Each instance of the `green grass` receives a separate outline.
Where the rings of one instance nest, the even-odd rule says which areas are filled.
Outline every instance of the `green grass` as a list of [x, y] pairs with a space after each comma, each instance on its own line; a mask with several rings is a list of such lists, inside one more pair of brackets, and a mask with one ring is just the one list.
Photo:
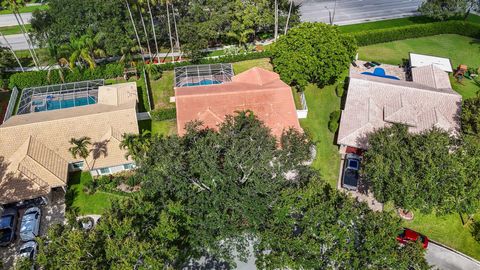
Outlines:
[[[480, 244], [472, 237], [471, 230], [471, 223], [464, 226], [462, 224], [458, 214], [453, 214], [441, 216], [437, 216], [433, 214], [421, 214], [415, 211], [413, 221], [404, 221], [404, 226], [411, 228], [426, 235], [430, 238], [475, 258], [480, 260]], [[477, 214], [477, 220], [480, 220]]]
[[313, 167], [319, 170], [324, 180], [334, 187], [336, 188], [337, 184], [340, 162], [340, 156], [338, 152], [338, 147], [335, 143], [334, 134], [328, 130], [328, 123], [330, 113], [338, 109], [339, 111], [341, 99], [337, 97], [335, 91], [336, 85], [327, 86], [321, 89], [314, 85], [309, 85], [305, 91], [307, 103], [309, 110], [307, 119], [301, 119], [300, 122], [301, 126], [317, 146], [317, 155], [313, 165]]
[[465, 78], [461, 83], [457, 82], [455, 78], [452, 77], [454, 76], [450, 76], [450, 79], [453, 89], [462, 95], [463, 99], [473, 98], [474, 97], [479, 93], [480, 93], [480, 86], [476, 84], [473, 80], [470, 80]]
[[[19, 9], [20, 14], [21, 13], [25, 13], [32, 12], [36, 10], [45, 10], [49, 8], [48, 5], [36, 5], [34, 6], [26, 6]], [[0, 10], [0, 15], [8, 14], [12, 14], [13, 13], [9, 10]]]
[[104, 210], [111, 206], [111, 200], [114, 198], [121, 198], [122, 196], [115, 194], [99, 191], [98, 191], [91, 195], [85, 193], [84, 188], [85, 184], [93, 180], [89, 172], [78, 172], [70, 175], [66, 197], [66, 203], [67, 207], [72, 208], [77, 208], [80, 215], [91, 214], [102, 214]]
[[173, 87], [174, 85], [174, 71], [164, 71], [161, 78], [159, 80], [153, 81], [150, 83], [154, 101], [154, 107], [159, 108], [173, 106], [170, 102], [170, 97], [175, 96]]
[[[12, 26], [0, 27], [0, 32], [5, 35], [21, 34], [22, 32], [20, 28], [20, 26], [16, 25], [14, 26]], [[30, 32], [31, 26], [30, 24], [26, 24], [25, 26], [28, 32], [29, 30]]]
[[214, 50], [216, 51], [209, 52], [207, 55], [207, 57], [221, 56], [225, 54], [225, 51], [223, 50]]
[[268, 70], [273, 70], [273, 66], [271, 65], [270, 60], [269, 58], [260, 58], [262, 59], [249, 60], [233, 63], [234, 73], [237, 74], [241, 73], [251, 68], [255, 67], [259, 67]]
[[145, 130], [151, 131], [152, 134], [157, 135], [162, 135], [166, 136], [176, 134], [177, 131], [176, 126], [176, 121], [174, 120], [157, 121], [153, 120], [143, 120], [138, 122], [139, 124], [139, 129], [141, 133]]
[[[383, 29], [395, 27], [407, 26], [411, 25], [429, 23], [436, 21], [422, 16], [413, 16], [415, 17], [410, 17], [394, 19], [371, 22], [349, 25], [339, 26], [340, 31], [344, 33], [350, 33], [362, 31]], [[467, 21], [475, 23], [480, 23], [480, 16], [471, 13], [467, 19]]]

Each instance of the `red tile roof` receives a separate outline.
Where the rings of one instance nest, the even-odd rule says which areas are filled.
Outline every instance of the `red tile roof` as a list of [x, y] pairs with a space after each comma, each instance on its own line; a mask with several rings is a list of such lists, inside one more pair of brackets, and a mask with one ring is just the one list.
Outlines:
[[253, 68], [233, 77], [231, 82], [215, 85], [202, 86], [180, 87], [175, 88], [175, 96], [177, 112], [177, 126], [179, 136], [185, 133], [185, 124], [194, 120], [198, 120], [202, 121], [205, 127], [216, 128], [224, 120], [225, 116], [233, 114], [237, 111], [250, 110], [272, 130], [272, 134], [279, 138], [284, 130], [290, 127], [301, 130], [299, 123], [291, 90], [291, 88], [281, 80], [278, 74], [259, 68]]

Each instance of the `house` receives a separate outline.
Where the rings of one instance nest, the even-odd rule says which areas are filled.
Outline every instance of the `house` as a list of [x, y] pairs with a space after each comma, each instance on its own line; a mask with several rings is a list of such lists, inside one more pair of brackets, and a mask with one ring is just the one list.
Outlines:
[[[138, 126], [136, 113], [137, 97], [137, 88], [135, 82], [105, 86], [101, 86], [95, 89], [86, 88], [65, 90], [63, 86], [59, 86], [57, 90], [53, 89], [37, 91], [23, 91], [18, 112], [0, 126], [0, 195], [0, 204], [4, 204], [48, 195], [52, 189], [63, 188], [67, 185], [69, 171], [78, 169], [89, 170], [92, 175], [102, 175], [129, 169], [135, 166], [133, 160], [125, 158], [125, 150], [120, 149], [119, 144], [124, 133], [133, 133], [138, 134]], [[71, 138], [79, 138], [85, 136], [91, 138], [91, 151], [85, 165], [81, 157], [74, 158], [69, 151]]]
[[[385, 74], [384, 69], [391, 74], [399, 75], [395, 80], [381, 76], [372, 76], [352, 66], [350, 70], [350, 80], [344, 107], [341, 117], [337, 142], [340, 146], [340, 153], [356, 152], [360, 149], [368, 149], [368, 134], [378, 129], [397, 123], [405, 124], [409, 127], [409, 131], [416, 133], [435, 127], [454, 133], [458, 132], [460, 128], [459, 120], [462, 100], [461, 96], [452, 89], [448, 73], [434, 64], [425, 65], [420, 63], [418, 67], [412, 67], [406, 76], [397, 71], [404, 71], [398, 67], [381, 64], [382, 70], [376, 74]], [[416, 61], [424, 64], [430, 58], [423, 61]], [[358, 67], [364, 67], [359, 62]], [[412, 78], [408, 80], [404, 78]]]
[[[293, 97], [291, 87], [284, 83], [276, 73], [256, 67], [234, 76], [231, 68], [219, 68], [212, 72], [213, 69], [200, 75], [196, 71], [194, 76], [185, 77], [177, 76], [177, 81], [175, 89], [175, 98], [177, 113], [177, 126], [179, 135], [185, 134], [185, 125], [189, 122], [196, 120], [201, 121], [205, 127], [216, 128], [224, 120], [226, 115], [232, 115], [237, 111], [250, 110], [271, 129], [272, 133], [278, 138], [282, 135], [283, 131], [291, 127], [301, 131]], [[183, 74], [192, 72], [181, 71]]]

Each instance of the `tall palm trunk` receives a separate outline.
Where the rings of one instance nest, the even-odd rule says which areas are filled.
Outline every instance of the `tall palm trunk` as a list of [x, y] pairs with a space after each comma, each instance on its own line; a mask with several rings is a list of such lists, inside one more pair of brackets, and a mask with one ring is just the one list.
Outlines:
[[0, 34], [3, 38], [6, 44], [10, 50], [16, 60], [22, 71], [22, 72], [26, 72], [25, 71], [19, 59], [13, 49], [11, 45], [3, 34], [3, 33], [0, 32]]
[[174, 24], [175, 33], [176, 37], [176, 43], [175, 45], [178, 50], [178, 51], [180, 54], [179, 60], [180, 59], [181, 61], [181, 53], [179, 37], [178, 32], [176, 20], [175, 10], [173, 6], [173, 3], [171, 3], [172, 12]]
[[156, 36], [155, 28], [154, 23], [152, 12], [150, 4], [150, 0], [147, 1], [147, 2], [150, 18], [152, 26], [152, 28], [154, 39], [156, 52], [157, 60], [160, 64], [160, 58], [159, 53], [158, 44]]
[[151, 59], [153, 60], [152, 56], [151, 51], [149, 40], [148, 34], [146, 28], [144, 21], [143, 15], [141, 9], [142, 8], [139, 8], [139, 12], [143, 28], [147, 44], [147, 48], [149, 53], [150, 60]]
[[20, 26], [21, 31], [24, 37], [27, 42], [28, 48], [29, 51], [35, 66], [38, 68], [39, 67], [35, 57], [32, 51], [31, 45], [25, 32], [24, 31], [23, 27], [21, 27], [21, 23], [18, 17], [16, 12], [14, 11], [13, 10], [13, 14], [15, 17], [19, 26]]
[[22, 16], [21, 17], [21, 13], [17, 12], [21, 22], [21, 25], [20, 25], [24, 32], [25, 32], [28, 39], [27, 41], [29, 42], [32, 49], [32, 51], [36, 61], [37, 61], [37, 64], [41, 64], [40, 63], [39, 59], [36, 53], [34, 45], [28, 34], [28, 32], [26, 28], [25, 27], [25, 23]]
[[275, 23], [274, 36], [274, 40], [276, 41], [278, 37], [278, 0], [275, 0], [275, 9], [274, 7], [275, 13]]
[[289, 22], [290, 18], [293, 5], [293, 0], [290, 0], [290, 4], [289, 11], [287, 18], [286, 25], [284, 30], [284, 34], [286, 35], [288, 30]]
[[136, 37], [140, 51], [140, 53], [144, 62], [145, 62], [145, 57], [144, 59], [141, 43], [137, 30], [133, 17], [128, 0], [125, 0], [128, 12], [129, 12], [129, 16], [131, 20], [132, 26], [133, 26]]
[[172, 38], [171, 27], [170, 18], [170, 14], [169, 10], [168, 1], [165, 2], [166, 6], [167, 16], [168, 29], [170, 42], [172, 54], [172, 62], [175, 62], [175, 59], [173, 54], [174, 50], [173, 42]]

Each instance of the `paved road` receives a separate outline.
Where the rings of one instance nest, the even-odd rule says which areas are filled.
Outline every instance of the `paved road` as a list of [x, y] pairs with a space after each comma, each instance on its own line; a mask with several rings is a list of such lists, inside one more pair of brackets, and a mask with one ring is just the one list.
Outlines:
[[[22, 34], [17, 34], [13, 35], [9, 35], [5, 36], [8, 41], [15, 51], [16, 50], [27, 50], [28, 48], [27, 42]], [[4, 45], [5, 46], [3, 38], [0, 37], [0, 45]]]
[[[370, 20], [370, 21], [409, 16], [416, 14], [418, 7], [423, 0], [337, 0], [335, 16], [334, 17], [334, 23], [339, 25], [359, 23]], [[296, 0], [297, 3], [301, 3], [301, 7], [300, 9], [302, 21], [317, 22], [329, 23], [329, 13], [328, 8], [333, 14], [334, 1], [330, 0]]]
[[465, 257], [450, 250], [430, 242], [427, 250], [426, 257], [428, 263], [435, 266], [437, 268], [443, 270], [461, 270], [480, 269], [480, 264], [473, 261]]
[[[0, 15], [0, 27], [9, 26], [13, 26], [17, 25], [17, 22], [14, 15], [12, 14], [3, 14], [5, 15]], [[32, 15], [32, 13], [21, 13], [21, 15], [25, 23], [27, 24], [30, 22]]]

